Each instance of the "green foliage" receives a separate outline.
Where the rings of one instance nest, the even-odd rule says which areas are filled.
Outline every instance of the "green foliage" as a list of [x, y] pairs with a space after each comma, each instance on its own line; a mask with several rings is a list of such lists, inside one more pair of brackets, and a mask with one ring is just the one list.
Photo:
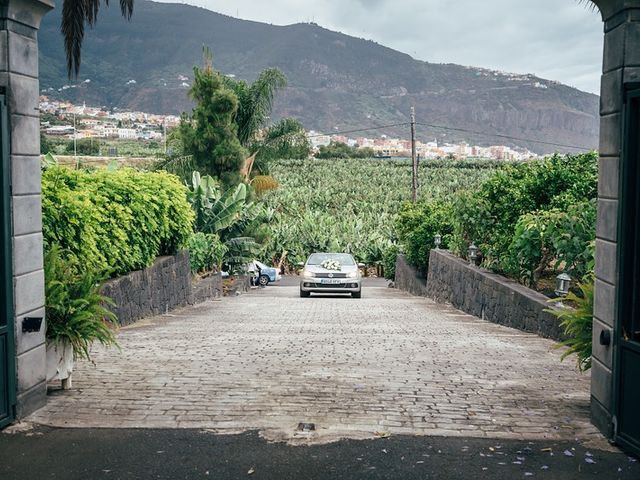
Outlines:
[[250, 84], [242, 80], [237, 80], [227, 77], [223, 78], [225, 86], [234, 93], [238, 101], [238, 106], [234, 118], [237, 128], [238, 139], [244, 147], [249, 147], [254, 141], [259, 130], [265, 126], [271, 113], [274, 97], [277, 91], [284, 88], [287, 83], [286, 77], [278, 68], [268, 68], [260, 73], [256, 80]]
[[212, 177], [207, 175], [202, 178], [199, 171], [191, 171], [191, 187], [187, 193], [187, 197], [193, 208], [195, 215], [195, 229], [198, 231], [204, 231], [206, 219], [211, 209], [212, 205], [216, 202], [220, 195], [220, 185], [218, 181]]
[[180, 126], [180, 135], [185, 153], [192, 156], [194, 164], [199, 171], [219, 178], [226, 187], [236, 185], [240, 182], [240, 171], [248, 155], [238, 139], [238, 128], [234, 120], [238, 107], [238, 100], [233, 91], [226, 86], [220, 73], [212, 69], [208, 56], [204, 69], [194, 68], [194, 81], [189, 95], [196, 103], [191, 116], [183, 114]]
[[359, 158], [370, 158], [374, 156], [374, 151], [370, 148], [361, 148], [353, 147], [341, 142], [332, 142], [327, 146], [320, 146], [318, 151], [315, 155], [316, 158], [323, 159], [336, 159]]
[[193, 214], [186, 197], [187, 191], [175, 176], [163, 172], [147, 173], [126, 169], [111, 171], [102, 170], [94, 172], [76, 171], [63, 167], [54, 166], [43, 171], [42, 192], [43, 231], [45, 245], [59, 244], [66, 257], [74, 257], [83, 265], [100, 273], [115, 276], [148, 267], [157, 256], [173, 254], [184, 244], [192, 232]]
[[545, 211], [540, 211], [523, 215], [516, 225], [513, 240], [509, 249], [510, 271], [517, 275], [534, 289], [541, 275], [553, 261], [553, 269], [557, 271], [560, 267], [574, 278], [583, 278], [593, 266], [593, 253], [592, 243], [595, 237], [596, 205], [595, 201], [590, 202], [580, 202], [570, 206], [566, 211], [555, 208]]
[[430, 252], [435, 247], [434, 240], [437, 233], [442, 236], [441, 248], [447, 248], [453, 229], [451, 222], [451, 204], [440, 201], [428, 201], [414, 204], [406, 202], [402, 207], [396, 222], [396, 230], [399, 239], [404, 248], [404, 252], [408, 261], [425, 275], [427, 271]]
[[[287, 262], [292, 265], [305, 260], [307, 255], [316, 251], [343, 251], [351, 253], [360, 261], [370, 263], [379, 262], [396, 237], [394, 225], [398, 211], [403, 203], [411, 198], [411, 161], [374, 159], [350, 160], [332, 160], [309, 159], [305, 160], [282, 160], [271, 162], [271, 173], [280, 185], [279, 189], [264, 193], [265, 204], [275, 212], [269, 224], [270, 234], [266, 245], [265, 260], [278, 262], [283, 251], [288, 251]], [[419, 196], [426, 201], [448, 199], [458, 191], [476, 188], [498, 168], [502, 166], [503, 162], [480, 160], [455, 161], [431, 160], [421, 162], [419, 170], [420, 187]]]
[[391, 244], [383, 253], [382, 262], [384, 270], [384, 275], [386, 279], [395, 280], [395, 269], [397, 256], [399, 252], [399, 247], [395, 244]]
[[95, 340], [106, 346], [117, 346], [114, 330], [116, 323], [116, 316], [105, 307], [113, 304], [111, 299], [99, 293], [101, 277], [68, 252], [62, 252], [58, 245], [53, 244], [49, 247], [44, 259], [46, 310], [47, 315], [46, 336], [49, 341], [67, 341], [73, 346], [74, 358], [90, 358], [89, 349]]
[[253, 143], [251, 147], [251, 151], [257, 151], [256, 160], [254, 166], [254, 170], [264, 174], [268, 173], [267, 162], [278, 159], [305, 159], [309, 157], [311, 153], [311, 146], [303, 126], [299, 121], [291, 118], [286, 118], [267, 128], [262, 139]]
[[228, 249], [220, 240], [219, 236], [214, 234], [208, 234], [199, 232], [192, 235], [187, 242], [187, 247], [189, 251], [191, 268], [192, 273], [201, 273], [211, 271], [215, 269], [220, 269], [225, 255]]
[[40, 131], [40, 153], [42, 154], [46, 154], [53, 150], [54, 145], [44, 133], [44, 132]]
[[185, 183], [189, 183], [192, 179], [192, 175], [196, 167], [193, 157], [194, 156], [189, 155], [185, 156], [166, 156], [151, 164], [150, 170], [155, 171], [164, 171], [177, 176]]
[[454, 236], [452, 242], [453, 249], [463, 255], [472, 241], [479, 247], [485, 258], [485, 265], [500, 271], [509, 270], [509, 248], [513, 240], [516, 226], [521, 216], [533, 212], [555, 208], [562, 209], [569, 205], [595, 198], [597, 193], [597, 155], [593, 153], [582, 155], [553, 156], [544, 160], [509, 165], [498, 171], [489, 179], [482, 184], [477, 192], [461, 194], [454, 204]]
[[253, 260], [258, 254], [261, 248], [260, 242], [265, 242], [269, 234], [266, 225], [270, 220], [272, 213], [266, 206], [248, 201], [248, 193], [247, 186], [243, 183], [222, 193], [216, 180], [209, 176], [201, 177], [199, 172], [193, 172], [192, 187], [188, 194], [188, 198], [192, 205], [196, 216], [196, 229], [207, 234], [215, 234], [221, 241], [225, 249], [224, 253], [224, 261], [233, 271], [241, 265]]
[[[553, 314], [561, 321], [560, 325], [564, 328], [564, 333], [568, 338], [559, 345], [569, 347], [562, 355], [561, 359], [563, 360], [570, 355], [575, 353], [577, 356], [577, 365], [579, 370], [583, 372], [591, 368], [592, 358], [592, 336], [593, 316], [594, 294], [594, 281], [593, 277], [589, 277], [583, 282], [579, 284], [580, 295], [571, 292], [567, 295], [566, 300], [572, 304], [572, 307], [566, 307], [558, 309], [548, 309], [547, 311]], [[564, 301], [565, 299], [553, 299], [552, 302]]]
[[66, 142], [65, 153], [68, 155], [73, 155], [75, 152], [77, 155], [88, 156], [96, 156], [100, 154], [100, 146], [98, 141], [94, 139], [90, 138], [85, 138], [81, 139], [77, 139], [74, 147], [74, 142], [73, 140]]

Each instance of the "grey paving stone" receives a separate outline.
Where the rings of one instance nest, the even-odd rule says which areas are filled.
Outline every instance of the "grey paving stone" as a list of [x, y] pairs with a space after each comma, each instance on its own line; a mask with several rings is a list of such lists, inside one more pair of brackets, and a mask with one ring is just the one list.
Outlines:
[[47, 406], [28, 419], [49, 425], [70, 427], [209, 428], [218, 431], [234, 431], [255, 428], [291, 437], [298, 422], [314, 422], [320, 435], [327, 431], [354, 438], [379, 432], [507, 438], [571, 439], [596, 433], [589, 423], [589, 376], [577, 373], [573, 359], [560, 363], [561, 349], [555, 349], [555, 342], [480, 320], [447, 307], [388, 288], [367, 288], [362, 299], [319, 297], [299, 299], [297, 287], [270, 287], [244, 295], [194, 306], [122, 329], [119, 336], [122, 351], [93, 348], [94, 365], [83, 361], [76, 366], [73, 390], [49, 395]]

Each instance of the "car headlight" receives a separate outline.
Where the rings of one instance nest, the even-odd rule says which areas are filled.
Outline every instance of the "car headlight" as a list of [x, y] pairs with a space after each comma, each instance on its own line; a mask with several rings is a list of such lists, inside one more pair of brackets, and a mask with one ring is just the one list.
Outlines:
[[357, 278], [358, 276], [358, 272], [356, 271], [351, 272], [347, 273], [347, 278]]
[[309, 271], [304, 270], [303, 273], [303, 278], [314, 278], [315, 276], [315, 274]]

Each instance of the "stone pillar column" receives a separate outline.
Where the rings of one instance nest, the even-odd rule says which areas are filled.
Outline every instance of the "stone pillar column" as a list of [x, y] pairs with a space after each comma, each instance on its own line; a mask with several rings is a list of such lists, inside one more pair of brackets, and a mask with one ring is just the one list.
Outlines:
[[600, 340], [601, 331], [609, 332], [612, 338], [617, 338], [616, 287], [618, 280], [618, 258], [617, 254], [618, 214], [620, 195], [620, 184], [619, 180], [623, 142], [623, 104], [626, 85], [640, 82], [640, 0], [593, 0], [600, 10], [603, 18], [605, 35], [601, 92], [600, 160], [599, 165], [598, 207], [596, 250], [596, 276], [593, 333], [593, 355], [591, 401], [592, 422], [609, 438], [614, 438], [614, 423], [613, 419], [614, 355], [615, 342], [608, 346], [601, 345]]
[[12, 262], [15, 324], [17, 395], [17, 418], [21, 417], [44, 405], [46, 399], [45, 324], [38, 333], [22, 333], [22, 320], [26, 317], [44, 317], [44, 294], [43, 249], [41, 217], [41, 184], [38, 98], [39, 94], [37, 32], [42, 18], [53, 6], [52, 0], [0, 0], [0, 87], [6, 95], [8, 111], [10, 137], [12, 238], [13, 258]]

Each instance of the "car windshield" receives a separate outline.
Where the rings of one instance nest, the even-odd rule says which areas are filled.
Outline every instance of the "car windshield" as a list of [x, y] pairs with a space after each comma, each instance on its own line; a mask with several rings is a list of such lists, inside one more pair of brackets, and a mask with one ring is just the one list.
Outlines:
[[337, 261], [340, 265], [351, 266], [355, 265], [355, 262], [353, 258], [350, 254], [324, 253], [314, 253], [308, 258], [307, 265], [321, 265], [324, 261], [329, 260]]

